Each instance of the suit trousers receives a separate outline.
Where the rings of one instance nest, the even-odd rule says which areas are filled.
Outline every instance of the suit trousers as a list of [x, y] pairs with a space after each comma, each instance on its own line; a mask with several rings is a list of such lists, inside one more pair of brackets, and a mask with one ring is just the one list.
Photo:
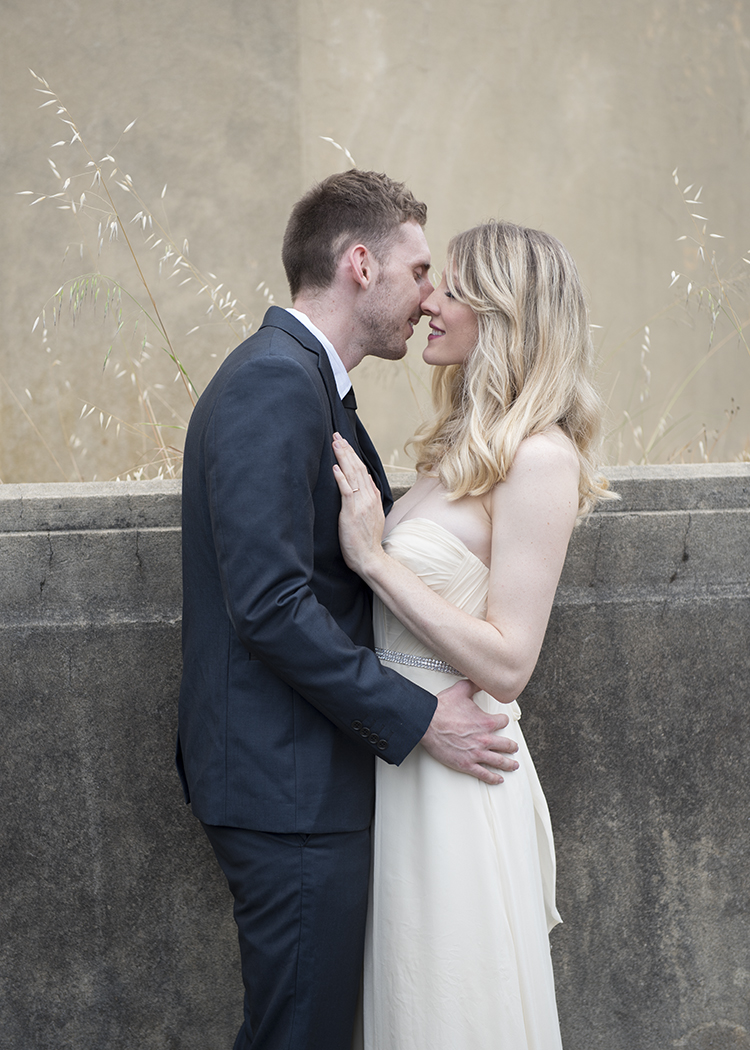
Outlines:
[[234, 898], [234, 915], [238, 930], [245, 995], [244, 1021], [233, 1046], [236, 1050], [350, 1050], [362, 965], [370, 867], [370, 830], [321, 834], [279, 834], [203, 824]]

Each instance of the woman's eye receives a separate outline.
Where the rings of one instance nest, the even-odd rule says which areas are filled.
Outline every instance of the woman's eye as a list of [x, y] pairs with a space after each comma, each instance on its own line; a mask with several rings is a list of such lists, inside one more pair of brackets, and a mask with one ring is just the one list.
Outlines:
[[452, 292], [450, 291], [446, 291], [445, 296], [450, 299], [454, 299], [455, 298]]

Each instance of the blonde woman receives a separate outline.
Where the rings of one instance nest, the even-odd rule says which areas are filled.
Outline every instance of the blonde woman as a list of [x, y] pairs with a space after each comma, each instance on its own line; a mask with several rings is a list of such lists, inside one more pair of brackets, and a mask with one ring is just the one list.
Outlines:
[[364, 1028], [366, 1050], [554, 1050], [561, 1046], [547, 932], [557, 923], [554, 850], [548, 809], [520, 728], [518, 698], [536, 665], [573, 526], [606, 492], [594, 469], [601, 410], [591, 379], [592, 351], [587, 312], [576, 267], [561, 243], [545, 233], [502, 222], [488, 222], [453, 238], [441, 282], [423, 305], [431, 329], [423, 359], [437, 368], [432, 385], [436, 415], [415, 437], [418, 480], [383, 522], [379, 493], [349, 445], [337, 435], [334, 444], [342, 503], [340, 534], [346, 560], [374, 590], [376, 647], [382, 661], [434, 693], [462, 676], [476, 684], [475, 702], [487, 712], [507, 711], [512, 720], [504, 733], [517, 739], [519, 768], [493, 786], [444, 767], [418, 746], [399, 767], [378, 763], [373, 878], [365, 967]]

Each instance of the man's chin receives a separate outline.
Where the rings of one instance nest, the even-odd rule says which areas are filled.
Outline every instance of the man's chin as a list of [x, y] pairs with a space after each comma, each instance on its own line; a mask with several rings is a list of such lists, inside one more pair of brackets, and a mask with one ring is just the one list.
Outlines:
[[407, 347], [405, 341], [403, 344], [394, 346], [379, 346], [370, 351], [370, 356], [385, 360], [401, 360], [407, 355]]

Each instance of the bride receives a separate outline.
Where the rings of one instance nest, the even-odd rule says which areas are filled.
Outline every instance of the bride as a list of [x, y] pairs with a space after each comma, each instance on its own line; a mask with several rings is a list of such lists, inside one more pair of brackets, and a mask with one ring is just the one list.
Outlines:
[[478, 686], [473, 700], [490, 714], [505, 710], [512, 719], [503, 733], [517, 740], [519, 768], [493, 786], [445, 767], [418, 746], [399, 767], [378, 763], [372, 882], [365, 962], [364, 1028], [365, 1050], [554, 1050], [561, 1046], [547, 933], [557, 922], [554, 849], [548, 809], [520, 728], [518, 699], [536, 665], [573, 526], [605, 493], [606, 483], [594, 473], [601, 414], [599, 399], [591, 383], [592, 351], [587, 312], [575, 264], [559, 241], [542, 232], [494, 220], [456, 236], [450, 244], [443, 279], [423, 305], [431, 329], [423, 360], [436, 367], [433, 382], [434, 417], [416, 435], [417, 481], [383, 521], [379, 492], [346, 440], [335, 435], [336, 476], [342, 497], [340, 536], [346, 560], [374, 591], [376, 646], [380, 660], [434, 693], [462, 676]]

